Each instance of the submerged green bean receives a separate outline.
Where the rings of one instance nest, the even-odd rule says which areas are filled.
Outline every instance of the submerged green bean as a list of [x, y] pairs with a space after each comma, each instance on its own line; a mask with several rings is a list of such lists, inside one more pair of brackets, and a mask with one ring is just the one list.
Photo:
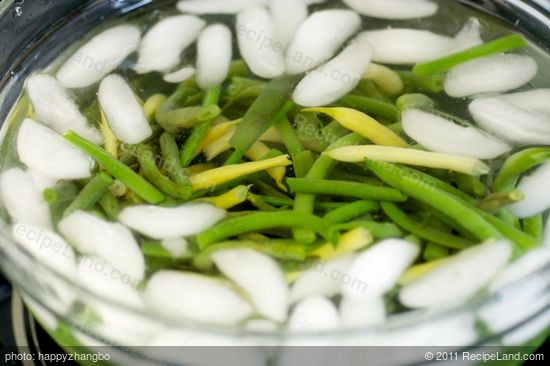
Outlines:
[[394, 122], [399, 120], [400, 116], [399, 109], [393, 104], [372, 98], [354, 95], [347, 95], [335, 103], [342, 106], [356, 109], [370, 115], [380, 116]]
[[[306, 175], [305, 178], [312, 179], [324, 179], [336, 165], [337, 162], [326, 156], [319, 156]], [[300, 193], [295, 195], [294, 208], [294, 212], [311, 213], [314, 211], [316, 195], [305, 193]], [[327, 149], [330, 150], [343, 146], [351, 145], [362, 142], [365, 139], [357, 133], [351, 133], [339, 139], [330, 145]], [[294, 238], [300, 241], [311, 242], [315, 239], [315, 237], [312, 231], [295, 229], [294, 232]]]
[[252, 249], [266, 254], [276, 259], [284, 261], [303, 261], [307, 259], [308, 251], [306, 247], [293, 240], [285, 239], [273, 239], [271, 240], [240, 240], [220, 242], [210, 246], [198, 253], [193, 259], [193, 265], [198, 269], [203, 270], [207, 270], [211, 268], [213, 264], [211, 256], [217, 251], [231, 249]]
[[286, 181], [292, 192], [299, 193], [304, 193], [322, 195], [329, 195], [353, 197], [364, 199], [382, 201], [389, 201], [402, 202], [407, 200], [407, 196], [398, 190], [391, 188], [355, 182], [305, 178], [287, 178]]
[[106, 173], [100, 172], [87, 183], [64, 212], [64, 216], [67, 216], [73, 212], [79, 210], [87, 210], [93, 207], [93, 206], [100, 198], [104, 193], [108, 191], [109, 187], [113, 182], [112, 177]]
[[498, 213], [502, 209], [507, 206], [518, 202], [522, 200], [524, 196], [521, 191], [516, 190], [508, 192], [497, 192], [490, 195], [478, 202], [476, 206], [481, 209], [490, 213]]
[[230, 145], [235, 149], [235, 153], [230, 159], [228, 164], [238, 162], [244, 154], [259, 138], [264, 133], [272, 126], [285, 116], [286, 114], [294, 105], [288, 100], [301, 75], [293, 75], [291, 76], [283, 76], [269, 82], [266, 87], [246, 112], [243, 118], [230, 140]]
[[359, 216], [379, 210], [380, 206], [377, 202], [364, 200], [360, 200], [342, 206], [331, 211], [324, 215], [324, 219], [334, 224], [338, 224], [344, 222], [354, 219]]
[[85, 139], [72, 131], [69, 131], [64, 134], [64, 138], [93, 158], [104, 167], [106, 171], [126, 185], [130, 189], [146, 201], [153, 204], [159, 203], [165, 199], [164, 194], [138, 174], [108, 153], [103, 149], [95, 144]]
[[544, 234], [544, 214], [539, 214], [522, 220], [523, 231], [532, 237], [537, 241], [542, 242]]
[[[194, 127], [190, 135], [183, 146], [180, 157], [180, 162], [183, 167], [188, 167], [193, 159], [197, 154], [202, 144], [212, 125], [212, 119], [208, 119]], [[217, 107], [221, 90], [219, 85], [208, 90], [205, 95], [203, 102], [203, 108]]]
[[426, 225], [420, 222], [414, 220], [409, 217], [394, 204], [389, 202], [382, 202], [381, 206], [386, 215], [399, 226], [405, 230], [421, 238], [438, 244], [445, 247], [456, 249], [464, 249], [474, 244], [469, 240]]
[[386, 163], [382, 164], [378, 162], [366, 161], [365, 165], [387, 184], [403, 192], [411, 197], [432, 207], [440, 211], [447, 216], [452, 219], [463, 228], [468, 231], [478, 239], [483, 241], [488, 239], [501, 238], [504, 236], [497, 229], [483, 218], [476, 210], [472, 208], [458, 197], [435, 187], [429, 187], [417, 180], [417, 178], [410, 170], [406, 170], [396, 165]]
[[159, 189], [163, 192], [173, 197], [186, 200], [190, 198], [193, 192], [191, 185], [180, 185], [171, 180], [162, 173], [157, 166], [155, 159], [155, 155], [151, 149], [151, 148], [145, 145], [141, 145], [136, 149], [136, 153], [143, 175]]
[[458, 52], [442, 57], [438, 59], [418, 64], [414, 66], [413, 71], [415, 75], [424, 76], [446, 71], [453, 67], [471, 60], [478, 58], [505, 52], [519, 48], [526, 47], [527, 43], [521, 35], [517, 34], [513, 34]]
[[106, 191], [99, 199], [98, 202], [101, 207], [107, 216], [108, 217], [113, 220], [117, 220], [120, 212], [121, 208], [118, 201], [110, 191]]
[[403, 237], [403, 232], [398, 226], [393, 223], [384, 222], [380, 222], [365, 220], [357, 220], [349, 222], [335, 225], [331, 227], [331, 231], [339, 232], [352, 230], [360, 227], [368, 230], [375, 239], [398, 238]]
[[550, 159], [550, 148], [537, 147], [523, 150], [508, 157], [496, 177], [493, 186], [493, 192], [500, 192], [509, 191], [515, 189], [520, 176], [527, 171], [537, 166]]
[[287, 227], [299, 227], [306, 228], [320, 235], [329, 242], [336, 242], [336, 235], [329, 234], [329, 223], [325, 220], [311, 214], [291, 211], [279, 211], [277, 212], [261, 212], [227, 220], [197, 235], [196, 240], [199, 248], [203, 249], [216, 242], [231, 237], [244, 233], [257, 231], [274, 228]]
[[162, 153], [163, 161], [163, 168], [171, 179], [177, 184], [190, 187], [190, 182], [184, 168], [181, 163], [179, 157], [179, 150], [174, 136], [170, 132], [165, 132], [160, 136], [159, 142]]

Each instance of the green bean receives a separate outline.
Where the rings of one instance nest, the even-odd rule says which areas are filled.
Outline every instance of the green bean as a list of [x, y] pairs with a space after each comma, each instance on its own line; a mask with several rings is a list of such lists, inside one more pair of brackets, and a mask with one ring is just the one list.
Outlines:
[[388, 128], [397, 134], [401, 136], [404, 136], [405, 134], [405, 130], [404, 132], [403, 126], [401, 122], [396, 122], [398, 123], [394, 123], [387, 126]]
[[293, 103], [289, 99], [294, 88], [301, 75], [294, 75], [292, 76], [283, 76], [269, 82], [264, 90], [249, 108], [243, 118], [230, 140], [230, 144], [235, 150], [235, 154], [230, 158], [230, 162], [239, 161], [247, 150], [256, 142], [263, 133], [285, 116], [288, 111], [293, 107]]
[[286, 181], [292, 192], [297, 193], [305, 193], [321, 195], [333, 195], [360, 198], [369, 200], [388, 201], [402, 202], [407, 200], [407, 196], [395, 189], [362, 183], [343, 181], [334, 181], [321, 179], [301, 178], [287, 178]]
[[446, 258], [450, 253], [449, 248], [433, 243], [428, 243], [425, 248], [423, 253], [423, 257], [425, 261], [429, 262], [444, 258]]
[[275, 127], [281, 136], [283, 140], [288, 152], [293, 158], [305, 150], [302, 144], [297, 136], [295, 131], [291, 125], [288, 119], [285, 117], [276, 122]]
[[498, 212], [507, 206], [518, 202], [522, 200], [524, 196], [521, 191], [516, 190], [506, 192], [497, 192], [490, 195], [485, 198], [477, 203], [476, 206], [481, 209], [490, 213], [494, 214]]
[[179, 150], [174, 136], [170, 132], [165, 132], [160, 136], [159, 142], [163, 159], [163, 168], [171, 179], [177, 184], [184, 186], [190, 186], [190, 182], [184, 168], [181, 163], [179, 157]]
[[304, 150], [299, 153], [293, 157], [293, 165], [295, 176], [299, 178], [305, 177], [312, 166], [315, 160], [315, 155], [309, 150]]
[[[287, 197], [286, 198], [269, 196], [263, 195], [253, 195], [256, 197], [260, 198], [265, 202], [271, 205], [278, 206], [293, 206], [294, 200]], [[326, 210], [330, 210], [337, 209], [347, 204], [346, 202], [326, 202], [317, 200], [315, 203], [315, 207], [321, 209]]]
[[190, 198], [193, 192], [191, 185], [180, 185], [174, 182], [164, 175], [159, 169], [156, 164], [155, 155], [149, 146], [141, 145], [136, 150], [136, 154], [142, 171], [144, 176], [159, 189], [163, 192], [173, 197], [186, 200]]
[[155, 119], [163, 129], [170, 132], [177, 133], [186, 128], [192, 127], [205, 121], [213, 119], [221, 114], [221, 109], [216, 105], [202, 107], [194, 106], [184, 107], [179, 106], [188, 102], [189, 98], [197, 95], [201, 95], [196, 88], [181, 87], [164, 102], [158, 108], [155, 114]]
[[[212, 119], [204, 121], [198, 125], [194, 127], [183, 148], [180, 157], [181, 165], [184, 167], [188, 167], [191, 163], [191, 162], [197, 154], [202, 144], [212, 125]], [[207, 108], [218, 105], [221, 89], [218, 85], [208, 90], [205, 95], [203, 102], [203, 108]]]
[[[336, 165], [337, 162], [326, 156], [319, 156], [305, 177], [311, 179], [324, 179]], [[300, 193], [295, 195], [294, 207], [294, 212], [311, 213], [314, 211], [316, 197], [314, 194]], [[351, 133], [341, 138], [330, 145], [327, 149], [330, 150], [343, 146], [356, 144], [364, 140], [363, 137], [355, 133]], [[314, 234], [310, 231], [304, 230], [294, 230], [294, 236], [296, 240], [307, 242], [312, 242], [315, 238]]]
[[68, 216], [75, 211], [80, 210], [90, 210], [103, 194], [108, 191], [109, 187], [113, 182], [112, 177], [104, 172], [100, 172], [87, 183], [64, 212], [64, 216]]
[[444, 80], [443, 76], [438, 74], [426, 76], [416, 76], [413, 72], [409, 71], [398, 71], [399, 75], [403, 81], [407, 93], [422, 92], [437, 93], [441, 93], [443, 90], [443, 84]]
[[528, 250], [533, 248], [539, 245], [540, 243], [537, 239], [523, 232], [515, 227], [495, 216], [482, 210], [478, 209], [478, 214], [482, 216], [485, 220], [495, 227], [502, 235], [517, 244], [518, 248], [522, 250]]
[[457, 224], [468, 231], [478, 239], [482, 241], [497, 238], [502, 238], [503, 236], [494, 226], [489, 223], [472, 207], [458, 197], [435, 187], [427, 187], [423, 182], [419, 182], [414, 175], [410, 173], [410, 170], [406, 170], [396, 165], [371, 161], [366, 161], [365, 165], [387, 184], [399, 190], [417, 200], [437, 209], [450, 218], [456, 220]]
[[253, 179], [249, 180], [251, 181], [255, 188], [257, 188], [263, 194], [268, 196], [272, 196], [285, 199], [288, 199], [288, 196], [280, 191], [280, 190], [268, 183], [260, 179]]
[[324, 215], [324, 219], [334, 224], [337, 224], [351, 220], [357, 217], [367, 213], [371, 213], [377, 211], [380, 207], [377, 202], [364, 200], [360, 200], [347, 204], [332, 211]]
[[[408, 180], [412, 180], [428, 189], [436, 189], [441, 190], [450, 194], [456, 196], [465, 201], [469, 203], [475, 203], [475, 199], [462, 191], [456, 188], [442, 180], [430, 175], [415, 169], [403, 166], [399, 166], [399, 170], [404, 172]], [[390, 169], [396, 165], [391, 165], [389, 168]], [[386, 163], [382, 163], [380, 164], [386, 165]]]
[[235, 103], [245, 100], [250, 100], [252, 101], [258, 97], [262, 92], [265, 89], [266, 83], [258, 80], [244, 77], [233, 77], [230, 84], [227, 89], [228, 95], [227, 102], [221, 109], [225, 111], [231, 107]]
[[328, 229], [329, 223], [325, 220], [308, 213], [289, 211], [280, 211], [276, 212], [262, 212], [249, 215], [224, 221], [196, 236], [196, 241], [201, 250], [212, 244], [224, 239], [248, 232], [260, 231], [266, 229], [282, 227], [300, 227], [309, 229], [317, 233], [328, 241], [335, 243], [337, 240], [337, 235], [330, 234]]
[[368, 79], [361, 79], [358, 84], [354, 92], [351, 93], [359, 93], [367, 97], [381, 101], [386, 102], [390, 102], [391, 100], [386, 94], [382, 92], [378, 86], [372, 80]]
[[116, 221], [121, 210], [118, 200], [114, 196], [110, 191], [106, 191], [99, 199], [98, 202], [101, 207], [105, 213], [109, 218]]
[[421, 238], [449, 248], [458, 249], [463, 249], [474, 244], [470, 241], [461, 237], [453, 235], [441, 230], [429, 226], [410, 218], [394, 204], [389, 202], [382, 202], [381, 206], [386, 215], [399, 226], [403, 229]]
[[399, 111], [404, 111], [409, 108], [413, 108], [425, 110], [431, 110], [435, 108], [435, 104], [434, 100], [427, 96], [423, 94], [417, 93], [411, 93], [409, 94], [404, 94], [399, 97], [396, 102], [396, 105]]
[[363, 112], [370, 115], [374, 115], [382, 117], [394, 122], [399, 120], [400, 116], [399, 109], [394, 105], [390, 103], [371, 98], [361, 96], [351, 95], [347, 95], [339, 100], [336, 104], [341, 105], [345, 107], [353, 108]]
[[[330, 143], [334, 142], [338, 139], [343, 137], [349, 133], [349, 130], [344, 127], [336, 121], [332, 121], [325, 126], [321, 129], [322, 138], [326, 141], [326, 148]], [[313, 113], [308, 113], [311, 114]]]
[[264, 200], [262, 196], [256, 195], [249, 193], [247, 196], [247, 200], [255, 207], [259, 210], [262, 211], [277, 211], [276, 207], [272, 206]]
[[72, 131], [69, 131], [64, 134], [64, 138], [96, 160], [100, 164], [104, 167], [106, 171], [126, 185], [130, 189], [146, 201], [153, 204], [159, 203], [165, 199], [165, 195], [148, 182], [141, 176], [109, 154], [103, 149], [95, 144], [85, 139]]
[[422, 63], [416, 64], [413, 69], [414, 74], [420, 76], [425, 76], [446, 71], [453, 67], [471, 60], [508, 51], [519, 48], [526, 47], [527, 43], [521, 35], [517, 34], [513, 34], [458, 52], [442, 57], [438, 59]]
[[165, 259], [172, 260], [173, 258], [172, 254], [162, 246], [160, 242], [150, 241], [145, 241], [140, 244], [140, 248], [142, 253], [147, 257], [152, 257]]
[[507, 158], [504, 164], [497, 175], [493, 184], [493, 192], [500, 192], [509, 191], [515, 189], [520, 176], [527, 171], [541, 164], [550, 158], [550, 148], [540, 148], [536, 147], [526, 149], [514, 154]]
[[403, 232], [398, 226], [393, 223], [389, 223], [385, 222], [382, 223], [373, 221], [363, 220], [357, 220], [346, 223], [340, 224], [335, 225], [331, 227], [331, 231], [339, 232], [352, 230], [360, 227], [368, 230], [375, 239], [398, 238], [403, 237]]
[[539, 214], [522, 220], [523, 226], [523, 231], [527, 234], [531, 236], [540, 242], [542, 242], [544, 233], [544, 216], [541, 214]]
[[293, 240], [283, 239], [275, 239], [271, 240], [261, 240], [257, 241], [247, 240], [238, 240], [221, 242], [210, 246], [198, 253], [193, 259], [193, 265], [200, 270], [207, 270], [211, 268], [213, 264], [211, 256], [217, 251], [231, 249], [252, 249], [263, 253], [276, 259], [284, 261], [303, 261], [307, 259], [307, 248]]
[[478, 177], [476, 177], [469, 175], [460, 173], [456, 173], [454, 176], [454, 180], [459, 188], [459, 189], [476, 198], [481, 198], [487, 195], [487, 189], [485, 185], [480, 181]]
[[48, 203], [53, 223], [56, 224], [63, 218], [63, 214], [67, 208], [79, 193], [79, 189], [73, 182], [69, 182], [61, 181], [54, 186], [43, 191], [43, 196], [46, 202]]
[[227, 78], [229, 79], [235, 77], [243, 77], [248, 76], [250, 72], [245, 62], [241, 59], [237, 60], [235, 60], [231, 62]]

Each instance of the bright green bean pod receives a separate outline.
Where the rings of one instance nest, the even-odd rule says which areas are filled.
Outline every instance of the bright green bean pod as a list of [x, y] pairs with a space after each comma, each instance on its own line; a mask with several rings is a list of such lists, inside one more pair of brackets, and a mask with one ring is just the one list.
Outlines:
[[156, 164], [155, 155], [151, 149], [151, 148], [145, 145], [142, 145], [137, 148], [136, 153], [142, 171], [144, 176], [159, 189], [163, 192], [173, 197], [186, 200], [190, 198], [193, 192], [191, 185], [179, 185], [171, 180], [160, 171]]
[[454, 249], [464, 249], [474, 244], [466, 239], [429, 226], [410, 218], [394, 204], [389, 202], [382, 202], [381, 207], [388, 217], [403, 229], [423, 239], [433, 242], [442, 246]]
[[309, 229], [317, 233], [329, 242], [337, 242], [337, 235], [333, 235], [329, 233], [329, 222], [311, 214], [291, 211], [279, 211], [277, 212], [262, 212], [253, 214], [224, 221], [209, 229], [197, 235], [196, 240], [200, 249], [204, 249], [210, 245], [230, 237], [249, 232], [261, 231], [267, 229], [285, 227], [300, 227]]
[[460, 226], [475, 236], [478, 240], [483, 241], [490, 239], [501, 238], [504, 236], [493, 226], [489, 223], [473, 208], [459, 198], [449, 193], [434, 187], [430, 187], [421, 182], [408, 170], [403, 169], [396, 165], [371, 161], [366, 161], [365, 165], [387, 184], [399, 190], [413, 198], [430, 206], [456, 221]]
[[[293, 103], [288, 101], [294, 88], [301, 75], [293, 75], [291, 76], [283, 76], [269, 82], [263, 91], [246, 112], [230, 141], [231, 146], [235, 148], [237, 154], [244, 154], [259, 138], [267, 130], [285, 116], [288, 111], [293, 107]], [[240, 160], [233, 156], [232, 162]]]
[[160, 242], [150, 241], [145, 241], [140, 244], [140, 248], [142, 253], [147, 257], [157, 258], [158, 259], [173, 260], [172, 254], [162, 246]]
[[355, 229], [359, 227], [367, 229], [375, 239], [400, 238], [404, 235], [402, 231], [398, 226], [393, 223], [383, 222], [379, 222], [364, 220], [357, 220], [346, 223], [338, 224], [331, 227], [331, 231], [341, 232], [342, 231], [347, 231]]
[[479, 214], [488, 222], [501, 232], [502, 235], [517, 244], [518, 248], [522, 250], [527, 250], [531, 249], [540, 245], [540, 242], [535, 238], [525, 233], [511, 224], [502, 220], [498, 217], [477, 208]]
[[115, 196], [109, 191], [107, 191], [99, 198], [98, 202], [101, 207], [105, 213], [109, 218], [116, 221], [121, 210], [119, 203]]
[[476, 198], [481, 198], [487, 196], [487, 187], [476, 177], [470, 175], [458, 173], [454, 175], [454, 180], [459, 188], [459, 189]]
[[43, 196], [46, 202], [48, 203], [53, 223], [56, 224], [63, 218], [63, 214], [74, 199], [75, 199], [79, 192], [79, 188], [72, 182], [61, 181], [54, 186], [43, 191]]
[[438, 74], [426, 76], [416, 76], [413, 72], [409, 71], [399, 71], [398, 73], [403, 81], [407, 93], [425, 92], [432, 93], [441, 93], [443, 90], [444, 77]]
[[448, 257], [450, 253], [449, 248], [433, 243], [428, 243], [425, 248], [423, 252], [423, 258], [428, 262], [434, 261], [440, 259]]
[[500, 192], [509, 191], [515, 189], [520, 176], [527, 171], [541, 164], [550, 158], [550, 148], [535, 147], [526, 149], [514, 154], [507, 158], [504, 164], [497, 175], [494, 182], [493, 187], [493, 192]]
[[394, 122], [399, 121], [400, 115], [399, 109], [394, 105], [390, 103], [372, 98], [354, 95], [347, 95], [334, 104], [356, 109], [370, 115], [382, 117]]
[[435, 60], [429, 61], [415, 65], [413, 69], [414, 74], [420, 76], [425, 76], [446, 71], [453, 67], [477, 58], [484, 57], [495, 54], [502, 53], [516, 49], [526, 47], [528, 44], [520, 34], [513, 34], [458, 52], [440, 58]]
[[[315, 162], [305, 177], [309, 179], [324, 179], [336, 165], [338, 163], [331, 158], [324, 156], [320, 156]], [[316, 197], [314, 194], [300, 193], [295, 195], [294, 208], [295, 212], [312, 213], [314, 210]], [[330, 145], [327, 149], [329, 150], [343, 146], [351, 145], [362, 142], [364, 138], [358, 134], [352, 133], [341, 138]], [[305, 230], [294, 230], [294, 236], [296, 240], [307, 242], [312, 242], [315, 238], [313, 232]]]
[[283, 239], [274, 239], [272, 240], [261, 240], [257, 241], [247, 240], [238, 240], [221, 242], [210, 246], [198, 253], [193, 259], [193, 265], [200, 270], [208, 270], [212, 267], [213, 263], [211, 256], [217, 251], [231, 249], [252, 249], [261, 252], [278, 260], [287, 261], [303, 261], [307, 259], [308, 252], [306, 247], [293, 240]]
[[96, 160], [100, 164], [114, 177], [123, 183], [140, 197], [146, 201], [153, 204], [159, 203], [165, 199], [164, 194], [148, 182], [142, 177], [130, 168], [119, 161], [99, 146], [85, 139], [72, 131], [69, 131], [64, 134], [64, 138]]
[[367, 79], [361, 79], [358, 84], [354, 92], [353, 93], [361, 94], [367, 97], [381, 101], [389, 102], [392, 100], [387, 95], [383, 93], [373, 80]]
[[320, 179], [300, 178], [287, 178], [286, 181], [292, 192], [297, 193], [304, 193], [320, 195], [327, 195], [353, 197], [363, 199], [381, 201], [386, 201], [403, 202], [407, 200], [407, 196], [397, 189], [362, 183], [343, 181], [337, 181]]
[[[180, 159], [181, 165], [184, 167], [188, 167], [193, 159], [197, 154], [202, 144], [212, 125], [212, 119], [209, 119], [194, 127], [190, 135], [185, 143], [181, 152]], [[210, 89], [206, 92], [203, 102], [203, 108], [207, 108], [218, 105], [221, 88], [218, 86]]]
[[100, 172], [87, 183], [64, 212], [64, 216], [67, 216], [73, 212], [79, 210], [86, 210], [91, 209], [104, 193], [108, 191], [109, 187], [113, 182], [112, 177], [104, 172]]
[[184, 186], [190, 186], [190, 182], [184, 168], [181, 163], [179, 157], [179, 150], [174, 136], [170, 132], [165, 132], [160, 136], [159, 142], [163, 159], [163, 168], [171, 179], [177, 184]]
[[531, 236], [540, 242], [542, 242], [544, 234], [544, 215], [540, 214], [522, 220], [523, 226], [523, 231], [527, 234]]
[[516, 190], [508, 192], [498, 192], [494, 193], [479, 201], [476, 205], [479, 208], [483, 210], [493, 214], [497, 213], [501, 210], [507, 206], [518, 202], [522, 200], [524, 196], [521, 191]]
[[347, 204], [336, 209], [324, 215], [324, 219], [334, 224], [338, 224], [344, 222], [354, 219], [359, 216], [379, 210], [380, 206], [377, 202], [365, 200], [360, 200]]
[[294, 129], [287, 118], [285, 117], [276, 122], [275, 127], [281, 136], [283, 140], [288, 152], [293, 158], [300, 153], [305, 150], [302, 144], [296, 134]]

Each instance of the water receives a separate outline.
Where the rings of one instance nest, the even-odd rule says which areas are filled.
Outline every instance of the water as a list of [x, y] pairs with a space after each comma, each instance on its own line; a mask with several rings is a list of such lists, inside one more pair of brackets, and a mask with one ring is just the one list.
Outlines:
[[[75, 50], [100, 31], [124, 22], [135, 24], [144, 32], [160, 19], [177, 13], [172, 2], [157, 2], [150, 4], [145, 0], [142, 6], [132, 6], [124, 9], [125, 2], [112, 0], [111, 5], [118, 10], [116, 19], [112, 14], [103, 13], [81, 14], [84, 21], [79, 29], [72, 34], [70, 29], [62, 29], [38, 45], [35, 50], [35, 55], [29, 58], [32, 62], [26, 64], [18, 71], [10, 71], [10, 77], [23, 78], [24, 74], [39, 71], [54, 75], [65, 60], [72, 56]], [[389, 26], [430, 30], [443, 35], [454, 36], [471, 16], [476, 16], [482, 23], [482, 39], [487, 40], [493, 39], [512, 33], [511, 29], [486, 15], [458, 4], [452, 4], [448, 1], [440, 0], [441, 7], [438, 16], [419, 20], [393, 21], [365, 19], [363, 23], [364, 30], [385, 28]], [[21, 93], [15, 103], [11, 113], [4, 123], [1, 135], [4, 139], [0, 151], [0, 171], [6, 170], [11, 167], [20, 165], [15, 150], [15, 138], [18, 126], [24, 118], [32, 115], [25, 93]], [[128, 80], [136, 94], [141, 100], [145, 100], [150, 96], [157, 93], [170, 94], [175, 88], [174, 84], [165, 83], [158, 72], [139, 76], [132, 70], [138, 56], [134, 53], [124, 61], [116, 71]], [[536, 78], [521, 90], [546, 87], [550, 78], [550, 56], [532, 44], [531, 46], [517, 52], [533, 57], [539, 65], [539, 72]], [[469, 119], [466, 106], [470, 103], [468, 98], [455, 99], [440, 95], [430, 95], [437, 100], [440, 109], [461, 118]], [[71, 91], [75, 101], [85, 115], [94, 106], [97, 90], [97, 84], [90, 87]], [[204, 16], [208, 22], [220, 22], [234, 28], [234, 20], [232, 16]], [[196, 53], [193, 46], [184, 52], [181, 65], [193, 64]], [[338, 2], [329, 2], [328, 4], [314, 5], [312, 9], [343, 6]], [[23, 15], [22, 2], [15, 8], [15, 15], [19, 17]], [[497, 167], [502, 163], [503, 158], [492, 161], [491, 165]], [[237, 43], [234, 42], [234, 58], [239, 59]], [[150, 262], [150, 270], [157, 268], [158, 263]], [[3, 218], [8, 221], [6, 214], [2, 209]], [[90, 59], [90, 67], [97, 66]], [[161, 268], [166, 268], [165, 263], [161, 263]], [[81, 38], [81, 33], [86, 33], [85, 37]], [[89, 28], [89, 32], [82, 31]], [[397, 69], [406, 69], [404, 66]], [[18, 90], [14, 88], [13, 94]]]

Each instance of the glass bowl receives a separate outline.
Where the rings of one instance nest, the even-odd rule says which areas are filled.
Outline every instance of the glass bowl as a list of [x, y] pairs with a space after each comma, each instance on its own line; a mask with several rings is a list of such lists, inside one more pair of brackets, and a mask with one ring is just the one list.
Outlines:
[[[453, 361], [462, 352], [495, 352], [507, 347], [524, 346], [522, 352], [530, 351], [546, 338], [550, 321], [550, 262], [543, 268], [493, 294], [485, 294], [457, 307], [432, 311], [412, 311], [390, 317], [385, 325], [342, 330], [292, 334], [259, 329], [246, 330], [187, 322], [176, 322], [148, 313], [145, 309], [120, 302], [117, 298], [93, 289], [84, 288], [71, 278], [67, 278], [15, 243], [5, 222], [0, 219], [0, 266], [37, 319], [56, 341], [69, 352], [77, 352], [80, 362], [107, 361], [117, 364], [245, 365], [292, 364], [299, 360], [301, 364], [330, 364], [363, 365], [366, 360], [378, 361], [382, 364], [413, 364], [432, 360], [427, 356], [430, 351], [435, 361]], [[20, 95], [25, 77], [35, 70], [45, 68], [62, 53], [70, 49], [86, 34], [103, 22], [130, 14], [139, 13], [174, 1], [131, 0], [89, 1], [82, 0], [42, 1], [3, 0], [0, 5], [0, 121], [5, 121]], [[491, 18], [512, 26], [537, 46], [542, 56], [550, 52], [549, 9], [540, 1], [496, 0], [460, 1], [439, 1], [447, 15], [462, 7], [475, 8], [481, 20]], [[98, 261], [97, 271], [116, 280], [120, 273], [105, 272]], [[449, 25], [454, 32], [460, 24], [454, 20]], [[40, 233], [30, 229], [25, 234], [39, 237]], [[51, 250], [55, 250], [55, 244], [43, 243]], [[96, 316], [91, 316], [87, 307], [94, 308]], [[389, 353], [386, 346], [400, 346]], [[284, 347], [280, 346], [325, 346], [321, 347]], [[6, 128], [2, 128], [0, 138], [4, 138]]]

